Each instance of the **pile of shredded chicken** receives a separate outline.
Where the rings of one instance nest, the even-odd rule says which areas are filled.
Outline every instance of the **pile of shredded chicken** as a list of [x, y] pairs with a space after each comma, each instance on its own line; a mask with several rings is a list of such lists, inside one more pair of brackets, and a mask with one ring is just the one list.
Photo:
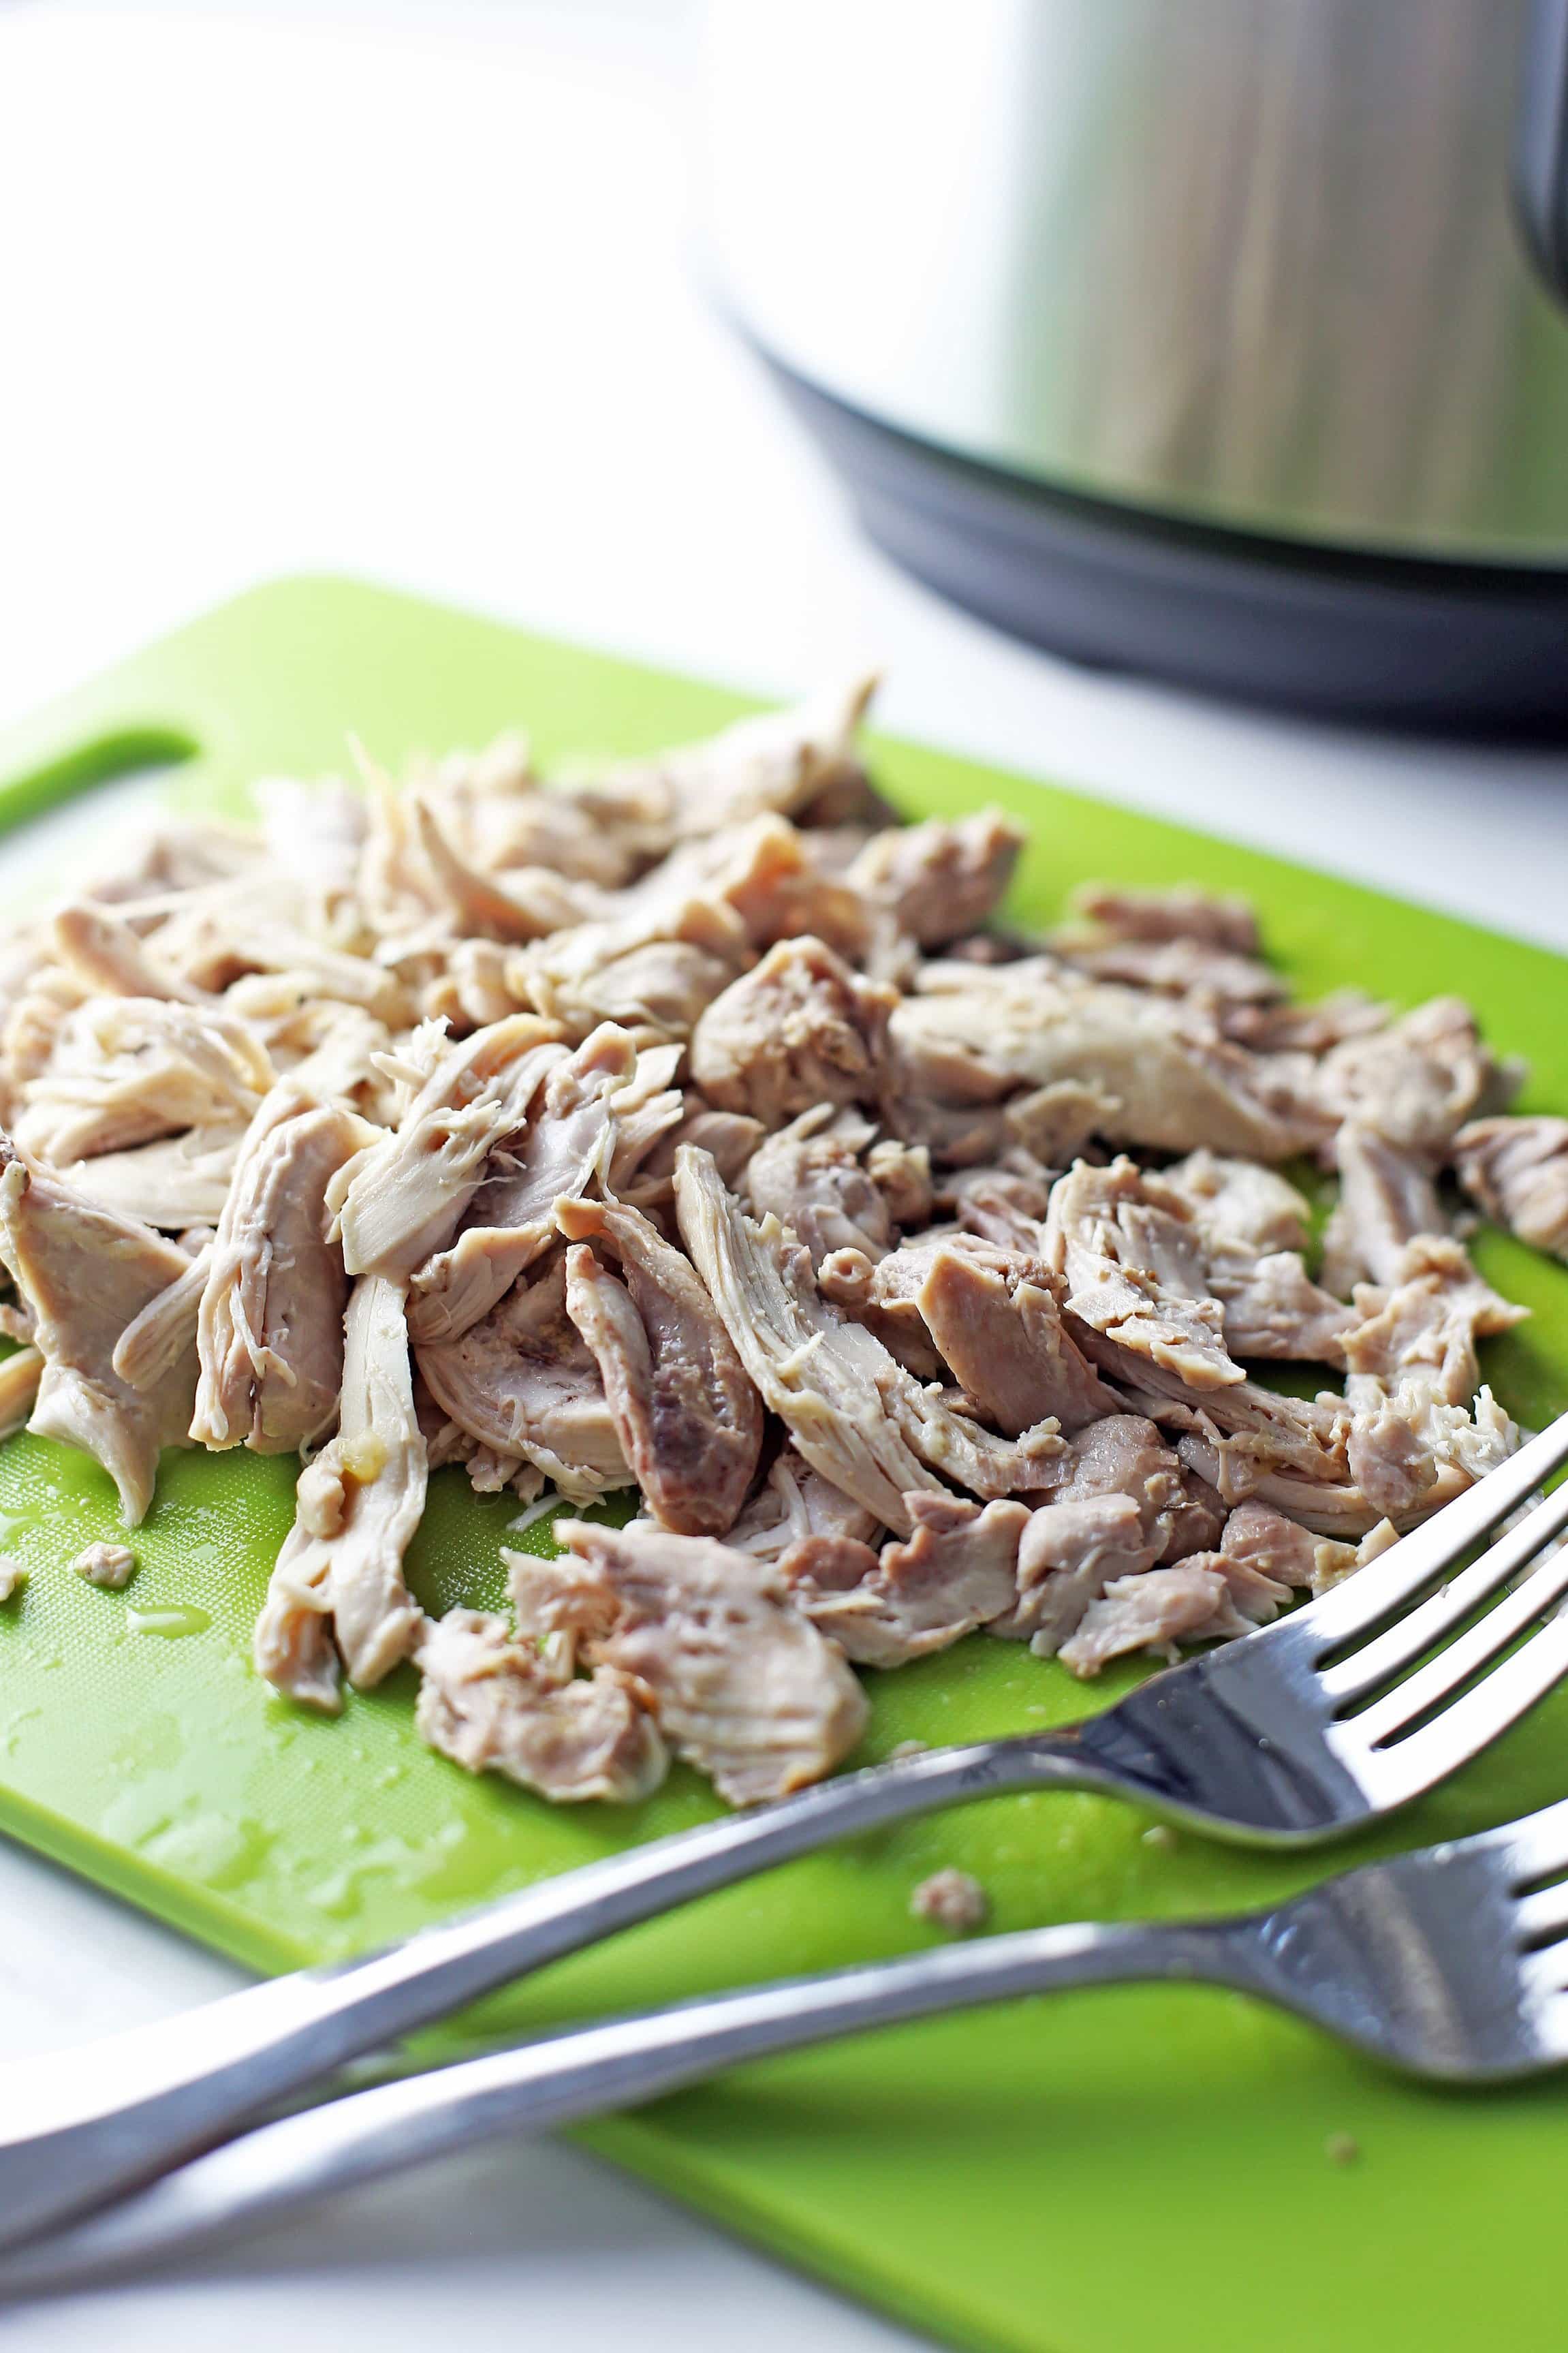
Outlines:
[[[1069, 925], [1029, 942], [994, 924], [1023, 836], [998, 812], [901, 826], [870, 785], [855, 748], [870, 682], [642, 764], [546, 786], [514, 738], [386, 781], [258, 786], [258, 829], [180, 826], [13, 941], [0, 975], [0, 1256], [9, 1272], [0, 1428], [27, 1427], [96, 1457], [136, 1525], [170, 1444], [299, 1455], [297, 1507], [255, 1635], [257, 1666], [284, 1694], [323, 1711], [412, 1660], [423, 1736], [445, 1755], [560, 1800], [640, 1799], [679, 1756], [740, 1806], [825, 1775], [856, 1746], [868, 1712], [861, 1679], [984, 1631], [1089, 1675], [1120, 1654], [1239, 1636], [1352, 1570], [1499, 1462], [1519, 1436], [1479, 1377], [1477, 1343], [1517, 1316], [1474, 1271], [1439, 1187], [1448, 1180], [1535, 1246], [1568, 1258], [1568, 1122], [1505, 1115], [1520, 1074], [1492, 1059], [1464, 1004], [1445, 997], [1399, 1016], [1356, 995], [1293, 1005], [1244, 905], [1187, 890], [1084, 893]], [[637, 1492], [629, 1525], [559, 1520], [555, 1559], [509, 1553], [512, 1612], [426, 1614], [404, 1579], [432, 1470], [537, 1504]], [[1309, 1204], [1280, 1166], [1309, 1155], [1339, 1177], [1321, 1263], [1309, 1257]], [[1279, 1394], [1249, 1368], [1274, 1359], [1325, 1368], [1315, 1398]]]

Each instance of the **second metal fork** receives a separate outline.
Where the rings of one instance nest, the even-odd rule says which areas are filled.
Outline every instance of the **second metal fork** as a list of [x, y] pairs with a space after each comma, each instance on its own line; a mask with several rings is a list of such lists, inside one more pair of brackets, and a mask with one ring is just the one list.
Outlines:
[[1568, 1546], [1555, 1546], [1531, 1574], [1514, 1581], [1568, 1529], [1568, 1484], [1548, 1497], [1448, 1582], [1448, 1571], [1568, 1459], [1567, 1415], [1416, 1532], [1331, 1593], [1263, 1630], [1154, 1678], [1104, 1713], [1068, 1729], [927, 1752], [598, 1862], [341, 1968], [307, 1971], [234, 1995], [186, 2016], [0, 2071], [0, 2246], [23, 2240], [165, 2168], [369, 2051], [384, 2048], [516, 1978], [692, 1898], [841, 1838], [973, 1798], [1050, 1788], [1118, 1794], [1210, 1834], [1256, 1845], [1299, 1845], [1340, 1837], [1429, 1791], [1486, 1747], [1568, 1673]]

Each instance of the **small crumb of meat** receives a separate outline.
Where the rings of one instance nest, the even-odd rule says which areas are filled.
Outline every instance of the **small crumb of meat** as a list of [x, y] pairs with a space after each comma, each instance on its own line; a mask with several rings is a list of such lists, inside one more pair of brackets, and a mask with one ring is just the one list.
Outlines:
[[938, 1871], [921, 1881], [913, 1890], [910, 1901], [910, 1915], [955, 1936], [972, 1933], [984, 1926], [990, 1913], [990, 1901], [982, 1884], [971, 1874], [952, 1867]]
[[121, 1590], [130, 1583], [138, 1567], [137, 1556], [131, 1548], [115, 1542], [100, 1541], [90, 1544], [74, 1557], [70, 1565], [72, 1571], [85, 1581], [107, 1590]]
[[20, 1589], [29, 1575], [26, 1567], [11, 1556], [0, 1555], [0, 1604], [9, 1601]]
[[1536, 1116], [1485, 1119], [1462, 1128], [1456, 1140], [1456, 1167], [1461, 1186], [1487, 1214], [1528, 1245], [1568, 1261], [1568, 1119]]

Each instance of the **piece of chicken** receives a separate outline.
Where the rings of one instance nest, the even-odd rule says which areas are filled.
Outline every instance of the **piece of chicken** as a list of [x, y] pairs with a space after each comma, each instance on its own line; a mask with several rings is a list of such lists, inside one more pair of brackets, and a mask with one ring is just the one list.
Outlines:
[[[637, 1521], [618, 1531], [575, 1521], [556, 1522], [555, 1534], [599, 1593], [604, 1630], [587, 1635], [584, 1653], [592, 1664], [610, 1666], [636, 1679], [673, 1750], [709, 1777], [726, 1801], [739, 1807], [782, 1796], [830, 1772], [859, 1738], [868, 1713], [864, 1694], [837, 1646], [824, 1640], [791, 1603], [774, 1571], [748, 1555], [710, 1540], [680, 1535]], [[542, 1565], [524, 1556], [510, 1556], [516, 1593]]]
[[16, 1348], [0, 1362], [0, 1440], [8, 1437], [26, 1425], [35, 1405], [44, 1368], [43, 1355], [36, 1345], [28, 1345]]
[[146, 1391], [166, 1377], [196, 1343], [202, 1299], [214, 1256], [216, 1237], [193, 1252], [183, 1273], [160, 1293], [127, 1324], [115, 1346], [111, 1361], [115, 1373], [132, 1388]]
[[816, 1270], [831, 1251], [852, 1247], [875, 1262], [893, 1247], [893, 1221], [886, 1198], [862, 1159], [876, 1133], [874, 1126], [854, 1111], [816, 1104], [761, 1143], [745, 1166], [744, 1192], [752, 1214], [760, 1219], [771, 1212], [807, 1248]]
[[1463, 1128], [1457, 1138], [1456, 1162], [1460, 1184], [1487, 1214], [1529, 1245], [1568, 1261], [1568, 1119], [1536, 1116], [1485, 1119]]
[[418, 1368], [444, 1413], [479, 1444], [532, 1463], [569, 1496], [585, 1502], [633, 1482], [595, 1358], [566, 1314], [564, 1254], [558, 1244], [484, 1316], [453, 1341], [418, 1345]]
[[340, 1662], [351, 1683], [365, 1689], [381, 1681], [416, 1645], [424, 1620], [404, 1580], [403, 1559], [424, 1511], [427, 1459], [415, 1409], [402, 1286], [374, 1273], [354, 1282], [346, 1314], [342, 1388], [338, 1433], [300, 1474], [294, 1525], [278, 1556], [253, 1641], [256, 1664], [267, 1680], [296, 1700], [330, 1714], [338, 1711]]
[[820, 812], [837, 822], [865, 789], [865, 774], [856, 749], [856, 735], [878, 683], [875, 674], [864, 674], [793, 708], [763, 712], [739, 720], [709, 739], [613, 770], [602, 782], [573, 787], [574, 799], [614, 828], [636, 824], [644, 843], [659, 855], [679, 839], [710, 834], [765, 814], [808, 818]]
[[1012, 1608], [1016, 1601], [1018, 1543], [1032, 1516], [1023, 1504], [1001, 1499], [982, 1506], [966, 1499], [919, 1491], [907, 1500], [912, 1532], [907, 1540], [887, 1544], [879, 1556], [863, 1545], [841, 1538], [808, 1535], [784, 1554], [778, 1570], [795, 1604], [856, 1662], [890, 1669], [944, 1648]]
[[785, 1422], [800, 1451], [824, 1476], [901, 1535], [911, 1532], [906, 1496], [917, 1491], [942, 1492], [937, 1472], [986, 1499], [1047, 1485], [1059, 1443], [1053, 1422], [1006, 1441], [957, 1415], [940, 1395], [918, 1383], [871, 1333], [844, 1320], [819, 1294], [806, 1253], [771, 1218], [754, 1225], [723, 1186], [709, 1156], [687, 1145], [680, 1153], [676, 1177], [677, 1209], [683, 1239], [763, 1403]]
[[374, 1133], [341, 1106], [315, 1103], [288, 1078], [268, 1092], [246, 1134], [220, 1221], [200, 1303], [197, 1338], [200, 1371], [190, 1435], [197, 1442], [217, 1451], [241, 1443], [260, 1453], [288, 1452], [311, 1446], [335, 1422], [343, 1373], [343, 1317], [349, 1293], [341, 1245], [330, 1237], [325, 1196], [330, 1179]]
[[43, 1369], [28, 1428], [92, 1454], [115, 1481], [126, 1525], [138, 1525], [151, 1504], [159, 1452], [163, 1445], [185, 1443], [196, 1369], [193, 1347], [148, 1389], [134, 1389], [113, 1370], [113, 1351], [127, 1325], [188, 1268], [185, 1253], [151, 1229], [100, 1208], [0, 1138], [0, 1254], [31, 1314]]
[[1047, 1224], [1047, 1261], [1066, 1283], [1068, 1327], [1094, 1365], [1132, 1392], [1141, 1409], [1182, 1427], [1198, 1428], [1198, 1416], [1261, 1469], [1287, 1468], [1305, 1478], [1331, 1483], [1343, 1477], [1349, 1416], [1331, 1400], [1308, 1401], [1284, 1397], [1250, 1381], [1227, 1353], [1221, 1304], [1206, 1294], [1203, 1237], [1182, 1198], [1122, 1158], [1102, 1169], [1080, 1163], [1052, 1189]]
[[823, 1537], [873, 1546], [884, 1532], [877, 1517], [854, 1498], [834, 1485], [808, 1462], [791, 1440], [775, 1458], [761, 1487], [739, 1516], [726, 1539], [731, 1546], [776, 1563], [793, 1546], [809, 1537]]
[[933, 819], [914, 826], [885, 828], [874, 835], [847, 871], [850, 887], [889, 911], [900, 929], [927, 949], [939, 947], [981, 927], [989, 920], [1008, 885], [1026, 839], [1023, 829], [996, 808], [984, 808], [954, 823]]
[[630, 1679], [605, 1666], [585, 1679], [559, 1672], [532, 1639], [522, 1639], [500, 1617], [458, 1608], [424, 1627], [414, 1654], [421, 1675], [415, 1725], [426, 1744], [472, 1773], [491, 1770], [557, 1804], [601, 1799], [632, 1804], [652, 1793], [667, 1773], [667, 1753], [653, 1718], [640, 1704]]
[[22, 1149], [58, 1166], [196, 1127], [245, 1124], [274, 1078], [270, 1057], [250, 1026], [218, 1010], [162, 999], [97, 996], [66, 1016], [46, 1069], [24, 1086], [14, 1134]]
[[1495, 1466], [1516, 1440], [1501, 1438], [1490, 1419], [1479, 1420], [1471, 1409], [1480, 1386], [1477, 1340], [1513, 1326], [1528, 1311], [1511, 1307], [1478, 1279], [1462, 1247], [1451, 1240], [1430, 1240], [1407, 1246], [1398, 1283], [1381, 1292], [1366, 1286], [1357, 1293], [1363, 1318], [1345, 1335], [1346, 1401], [1352, 1416], [1347, 1455], [1349, 1472], [1375, 1513], [1403, 1525], [1445, 1466], [1475, 1479]]
[[505, 887], [477, 871], [447, 835], [437, 813], [424, 796], [416, 793], [409, 803], [416, 835], [439, 893], [448, 908], [455, 929], [466, 938], [485, 937], [515, 944], [542, 938], [590, 918], [596, 911], [596, 897], [541, 866], [510, 877]]
[[933, 1343], [955, 1380], [1006, 1436], [1016, 1437], [1035, 1424], [1052, 1417], [1066, 1434], [1119, 1409], [1119, 1403], [1066, 1329], [1053, 1281], [1039, 1261], [962, 1238], [932, 1250], [915, 1302]]
[[828, 1253], [816, 1271], [819, 1295], [873, 1335], [905, 1369], [923, 1383], [947, 1384], [951, 1373], [932, 1337], [919, 1303], [938, 1244], [923, 1237], [872, 1259], [857, 1248], [841, 1247]]
[[1341, 1190], [1324, 1232], [1323, 1277], [1329, 1292], [1347, 1298], [1358, 1282], [1395, 1282], [1408, 1245], [1419, 1237], [1445, 1237], [1450, 1223], [1440, 1204], [1429, 1154], [1391, 1142], [1365, 1117], [1349, 1117], [1342, 1123], [1333, 1143]]
[[1152, 1422], [1137, 1415], [1111, 1414], [1090, 1425], [1069, 1441], [1057, 1462], [1058, 1477], [1019, 1538], [1016, 1606], [990, 1622], [992, 1633], [1026, 1641], [1039, 1656], [1053, 1656], [1078, 1626], [1085, 1612], [1114, 1578], [1139, 1575], [1188, 1549], [1192, 1499], [1182, 1467]]
[[1289, 1598], [1289, 1588], [1219, 1555], [1195, 1556], [1175, 1566], [1114, 1580], [1088, 1609], [1074, 1634], [1061, 1645], [1058, 1656], [1077, 1676], [1090, 1677], [1113, 1658], [1143, 1649], [1153, 1649], [1173, 1662], [1179, 1642], [1232, 1639], [1270, 1620]]
[[[566, 1197], [554, 1204], [555, 1224], [568, 1240], [565, 1303], [568, 1314], [595, 1358], [623, 1451], [652, 1514], [664, 1526], [692, 1535], [721, 1536], [733, 1524], [756, 1474], [763, 1437], [762, 1405], [711, 1301], [689, 1262], [639, 1212], [618, 1205]], [[615, 1261], [619, 1277], [600, 1261], [596, 1250]]]
[[752, 955], [743, 925], [731, 909], [696, 897], [577, 925], [547, 940], [510, 952], [505, 968], [507, 983], [519, 999], [555, 1023], [561, 1034], [574, 1043], [584, 1041], [602, 1022], [612, 1021], [629, 1030], [639, 1044], [685, 1041], [700, 1017], [749, 962]]
[[410, 1296], [410, 1329], [417, 1344], [450, 1343], [482, 1319], [554, 1239], [553, 1205], [558, 1196], [577, 1196], [592, 1184], [618, 1187], [634, 1175], [641, 1158], [683, 1114], [683, 1096], [671, 1084], [679, 1053], [668, 1046], [639, 1050], [628, 1032], [606, 1022], [573, 1052], [556, 1051], [521, 1126], [489, 1161], [451, 1240], [417, 1268]]
[[779, 943], [754, 969], [729, 987], [700, 1016], [691, 1039], [690, 1064], [693, 1080], [715, 1106], [757, 1117], [771, 1130], [819, 1104], [872, 1103], [882, 1087], [884, 1043], [889, 1016], [899, 1000], [894, 990], [859, 977], [829, 946], [809, 935]]
[[931, 987], [931, 973], [921, 976], [924, 993], [901, 999], [889, 1023], [889, 1112], [897, 1132], [930, 1144], [934, 1156], [961, 1161], [995, 1157], [998, 1138], [983, 1113], [1013, 1094], [1068, 1082], [1095, 1090], [1102, 1107], [1093, 1115], [1098, 1131], [1110, 1142], [1179, 1153], [1201, 1146], [1274, 1161], [1320, 1143], [1331, 1123], [1313, 1092], [1314, 1068], [1305, 1056], [1253, 1055], [1227, 1041], [1207, 1018], [1181, 1004], [1131, 988], [1099, 984], [1031, 964], [947, 968], [962, 976], [962, 986]]
[[1275, 1169], [1201, 1150], [1159, 1172], [1160, 1195], [1174, 1192], [1190, 1210], [1202, 1248], [1204, 1287], [1221, 1303], [1226, 1345], [1235, 1356], [1342, 1362], [1343, 1332], [1355, 1317], [1331, 1291], [1311, 1282], [1303, 1257], [1310, 1231], [1309, 1204]]
[[534, 1094], [552, 1065], [565, 1054], [551, 1027], [531, 1015], [515, 1015], [439, 1051], [393, 1131], [355, 1155], [333, 1178], [327, 1203], [336, 1217], [348, 1272], [374, 1272], [404, 1286], [432, 1252], [445, 1249], [481, 1180], [489, 1153], [523, 1126]]
[[211, 1006], [210, 993], [194, 986], [142, 939], [124, 918], [98, 903], [78, 902], [57, 912], [51, 929], [54, 948], [66, 967], [88, 991], [144, 999], [167, 997], [195, 1006]]
[[195, 1129], [123, 1151], [100, 1154], [58, 1172], [79, 1192], [107, 1212], [177, 1233], [195, 1225], [216, 1225], [222, 1213], [246, 1129], [240, 1124]]
[[1523, 1074], [1516, 1065], [1500, 1064], [1481, 1041], [1471, 1009], [1457, 997], [1434, 998], [1384, 1029], [1348, 1039], [1328, 1051], [1320, 1067], [1317, 1091], [1334, 1120], [1363, 1119], [1392, 1145], [1431, 1155], [1433, 1161], [1446, 1157], [1460, 1127], [1477, 1116], [1505, 1110]]

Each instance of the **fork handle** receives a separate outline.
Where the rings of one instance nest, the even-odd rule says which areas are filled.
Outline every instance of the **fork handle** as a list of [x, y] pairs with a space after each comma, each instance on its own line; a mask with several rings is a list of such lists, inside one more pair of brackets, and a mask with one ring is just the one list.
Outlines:
[[1251, 1960], [1262, 1921], [1246, 1917], [1215, 1922], [1057, 1926], [1001, 1936], [970, 1945], [700, 1999], [663, 2010], [609, 2021], [361, 2091], [267, 2124], [204, 2155], [100, 2213], [0, 2262], [0, 2297], [69, 2285], [185, 2246], [221, 2228], [262, 2218], [453, 2150], [518, 2132], [537, 2133], [657, 2098], [732, 2065], [936, 2013], [1072, 1988], [1134, 1981], [1202, 1981], [1261, 1991]]
[[816, 1787], [759, 1811], [733, 1816], [601, 1860], [344, 1966], [300, 1973], [247, 1989], [186, 2015], [0, 2069], [0, 2248], [25, 2241], [134, 2183], [146, 2180], [366, 2052], [384, 2048], [508, 1982], [631, 1925], [837, 1839], [970, 1799], [1040, 1787], [1105, 1790], [1125, 1787], [1068, 1731], [933, 1751]]

